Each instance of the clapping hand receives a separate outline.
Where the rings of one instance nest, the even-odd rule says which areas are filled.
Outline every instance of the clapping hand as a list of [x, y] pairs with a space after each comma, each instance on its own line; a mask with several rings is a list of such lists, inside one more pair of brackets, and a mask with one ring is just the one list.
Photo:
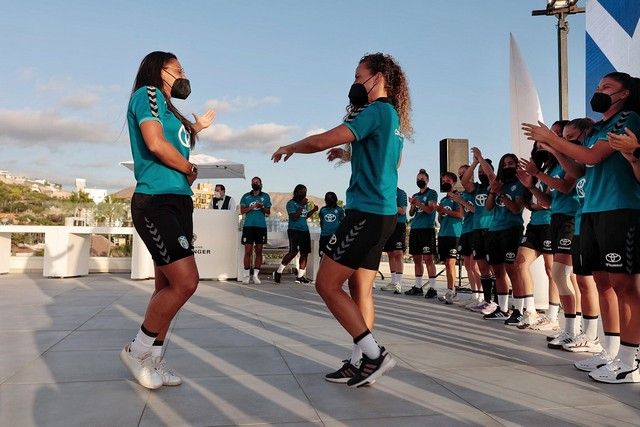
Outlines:
[[533, 161], [522, 158], [520, 158], [518, 164], [519, 168], [523, 170], [528, 174], [532, 176], [535, 176], [539, 171], [537, 167]]
[[194, 113], [192, 113], [195, 121], [194, 126], [196, 130], [196, 133], [208, 127], [212, 124], [215, 119], [216, 115], [215, 110], [209, 109], [204, 115], [198, 116]]
[[614, 149], [628, 155], [633, 155], [634, 150], [640, 147], [638, 140], [636, 136], [629, 128], [625, 128], [624, 134], [618, 134], [609, 132], [607, 136], [610, 146]]
[[538, 120], [538, 124], [522, 123], [522, 129], [527, 139], [538, 142], [550, 143], [556, 135], [542, 122]]

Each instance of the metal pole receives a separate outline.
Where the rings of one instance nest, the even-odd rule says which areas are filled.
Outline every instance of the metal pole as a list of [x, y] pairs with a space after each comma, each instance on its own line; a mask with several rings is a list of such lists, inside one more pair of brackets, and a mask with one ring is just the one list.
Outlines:
[[569, 28], [565, 13], [557, 13], [558, 23], [558, 28], [557, 32], [558, 40], [558, 70], [559, 92], [559, 116], [561, 120], [569, 120], [568, 83], [568, 65], [567, 42], [567, 36]]

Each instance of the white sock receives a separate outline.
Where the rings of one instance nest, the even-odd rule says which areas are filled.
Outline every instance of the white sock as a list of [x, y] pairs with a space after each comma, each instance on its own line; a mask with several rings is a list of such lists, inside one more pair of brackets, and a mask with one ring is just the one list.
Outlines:
[[530, 313], [536, 313], [535, 303], [534, 296], [528, 296], [524, 297], [524, 302], [525, 310]]
[[306, 269], [299, 269], [298, 272], [298, 276], [296, 277], [304, 277], [306, 272]]
[[356, 343], [367, 357], [371, 359], [377, 359], [380, 355], [380, 348], [378, 344], [375, 340], [372, 334], [370, 332], [362, 338]]
[[621, 360], [624, 363], [631, 367], [635, 367], [636, 356], [638, 349], [638, 345], [632, 345], [621, 344], [618, 351], [617, 358]]
[[277, 273], [282, 273], [286, 267], [286, 265], [281, 264], [278, 266]]
[[613, 356], [617, 354], [619, 350], [620, 346], [620, 334], [610, 335], [605, 332], [603, 340], [603, 346], [609, 355]]
[[595, 340], [598, 336], [598, 316], [594, 316], [590, 318], [583, 317], [583, 332], [589, 340]]
[[575, 315], [565, 313], [565, 325], [564, 329], [569, 336], [575, 336], [576, 334], [576, 329], [577, 319]]
[[576, 335], [581, 333], [582, 332], [583, 332], [582, 328], [583, 320], [582, 313], [580, 312], [576, 312], [576, 320], [575, 329]]
[[416, 276], [415, 278], [415, 282], [414, 287], [421, 289], [422, 289], [422, 276]]
[[258, 277], [259, 273], [260, 270], [256, 268], [254, 268], [254, 274], [253, 272], [254, 277]]
[[553, 322], [557, 321], [558, 314], [559, 310], [559, 305], [553, 304], [550, 303], [546, 314], [549, 320]]
[[244, 272], [244, 277], [248, 277], [246, 278], [250, 277], [250, 269], [245, 269]]
[[162, 357], [162, 353], [163, 347], [162, 345], [153, 345], [151, 348], [151, 352], [153, 357]]
[[140, 329], [137, 334], [134, 340], [130, 346], [130, 351], [134, 357], [138, 357], [147, 352], [151, 351], [151, 348], [156, 338], [152, 336], [146, 334]]
[[504, 295], [500, 295], [499, 293], [498, 298], [499, 306], [501, 311], [503, 312], [507, 312], [509, 308], [508, 303], [509, 296], [508, 294]]
[[402, 278], [403, 274], [401, 271], [400, 273], [396, 273], [396, 282], [393, 282], [397, 284], [401, 283]]
[[524, 298], [520, 297], [514, 297], [514, 303], [515, 309], [517, 309], [522, 315], [524, 308]]
[[397, 282], [397, 274], [394, 272], [392, 272], [391, 275], [391, 284], [396, 284]]
[[429, 285], [431, 288], [435, 288], [436, 284], [436, 278], [434, 277], [429, 277]]
[[353, 344], [351, 358], [350, 356], [350, 361], [351, 365], [358, 367], [362, 358], [362, 351], [358, 345], [357, 344]]

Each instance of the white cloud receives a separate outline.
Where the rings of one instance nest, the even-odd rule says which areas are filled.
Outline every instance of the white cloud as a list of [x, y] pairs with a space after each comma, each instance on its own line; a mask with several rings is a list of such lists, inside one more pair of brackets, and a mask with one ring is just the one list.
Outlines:
[[205, 104], [207, 109], [211, 108], [218, 112], [236, 112], [256, 108], [263, 105], [274, 105], [280, 103], [280, 98], [272, 96], [267, 96], [262, 98], [246, 97], [236, 97], [232, 99], [225, 98], [208, 100]]
[[61, 100], [60, 105], [66, 108], [77, 110], [85, 110], [93, 108], [98, 103], [99, 99], [98, 95], [94, 93], [87, 92], [85, 93], [80, 93], [66, 97]]
[[327, 131], [327, 129], [321, 128], [314, 128], [316, 129], [312, 129], [306, 132], [304, 136], [306, 137], [309, 136], [323, 133]]
[[36, 69], [32, 67], [26, 67], [18, 70], [18, 78], [22, 81], [30, 81], [34, 79], [36, 74]]
[[198, 139], [215, 144], [216, 148], [226, 149], [243, 150], [253, 150], [263, 152], [269, 152], [278, 145], [285, 142], [295, 127], [271, 123], [253, 125], [243, 129], [236, 130], [225, 124], [217, 124], [201, 132]]
[[55, 112], [50, 111], [14, 110], [0, 110], [0, 142], [17, 142], [29, 145], [69, 143], [103, 143], [114, 141], [118, 135], [110, 127], [103, 123], [89, 121], [73, 117], [65, 117]]

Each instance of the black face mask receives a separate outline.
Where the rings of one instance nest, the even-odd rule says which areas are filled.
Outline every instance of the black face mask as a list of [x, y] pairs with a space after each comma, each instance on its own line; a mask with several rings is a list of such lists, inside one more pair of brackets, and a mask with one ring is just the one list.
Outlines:
[[452, 184], [448, 183], [442, 183], [441, 187], [442, 191], [447, 193], [451, 191], [453, 187]]
[[[614, 93], [610, 95], [605, 93], [599, 92], [595, 92], [590, 100], [590, 104], [593, 111], [600, 113], [604, 113], [610, 109], [613, 104], [611, 96], [616, 94], [622, 92], [622, 90]], [[620, 101], [620, 99], [614, 102], [616, 103]]]
[[516, 168], [514, 167], [504, 167], [502, 171], [503, 179], [506, 181], [510, 181], [516, 178]]
[[175, 78], [173, 85], [172, 85], [170, 94], [172, 98], [184, 100], [189, 96], [191, 92], [190, 83], [188, 79], [184, 78], [177, 78], [172, 74], [165, 69], [163, 70], [170, 75]]
[[416, 184], [420, 189], [426, 188], [427, 185], [426, 181], [422, 180], [418, 180], [417, 179]]
[[479, 177], [478, 177], [481, 184], [485, 186], [489, 185], [489, 180], [488, 176], [484, 175], [479, 175]]
[[375, 76], [372, 76], [363, 83], [353, 83], [349, 91], [348, 97], [350, 102], [354, 107], [359, 108], [365, 106], [368, 102], [368, 92], [363, 84], [366, 83]]
[[531, 157], [534, 163], [538, 168], [544, 164], [546, 162], [548, 162], [549, 158], [549, 153], [545, 151], [539, 150], [537, 150], [533, 152]]
[[252, 190], [256, 191], [260, 191], [262, 187], [262, 185], [258, 184], [251, 184], [251, 186]]
[[301, 201], [305, 199], [306, 197], [306, 193], [298, 193], [296, 197], [296, 200]]

